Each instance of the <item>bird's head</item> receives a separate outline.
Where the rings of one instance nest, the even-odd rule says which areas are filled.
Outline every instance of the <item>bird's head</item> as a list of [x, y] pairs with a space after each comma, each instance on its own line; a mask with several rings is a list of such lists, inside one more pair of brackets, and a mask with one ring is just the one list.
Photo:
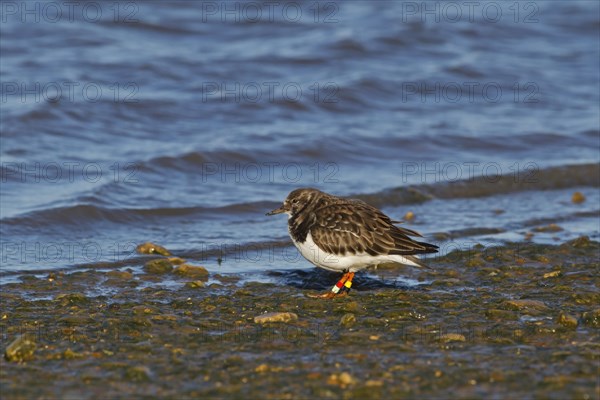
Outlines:
[[308, 188], [300, 188], [302, 189], [297, 189], [291, 192], [284, 201], [282, 206], [267, 213], [266, 215], [273, 215], [283, 213], [287, 213], [290, 217], [296, 215], [307, 207], [313, 203], [313, 202], [322, 192], [316, 189]]

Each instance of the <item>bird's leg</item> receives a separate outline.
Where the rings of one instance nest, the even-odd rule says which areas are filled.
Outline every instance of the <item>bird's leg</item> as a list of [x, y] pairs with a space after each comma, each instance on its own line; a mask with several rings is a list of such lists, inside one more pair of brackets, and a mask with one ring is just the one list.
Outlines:
[[330, 292], [336, 295], [344, 295], [348, 294], [351, 288], [352, 284], [352, 280], [354, 276], [354, 272], [346, 272], [342, 277], [332, 288]]
[[311, 297], [323, 298], [327, 298], [340, 297], [347, 295], [351, 288], [352, 284], [352, 280], [354, 276], [355, 272], [346, 272], [342, 277], [332, 288], [330, 291], [319, 295], [312, 295]]

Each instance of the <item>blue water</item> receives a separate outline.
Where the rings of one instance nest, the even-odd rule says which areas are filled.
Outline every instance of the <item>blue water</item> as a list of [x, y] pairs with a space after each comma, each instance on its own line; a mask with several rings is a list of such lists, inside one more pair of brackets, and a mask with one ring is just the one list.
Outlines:
[[[80, 2], [71, 9], [59, 2], [2, 2], [0, 19], [1, 127], [0, 254], [2, 274], [63, 268], [87, 264], [135, 261], [134, 245], [150, 240], [200, 261], [212, 271], [244, 273], [272, 268], [311, 268], [289, 245], [284, 218], [263, 216], [295, 188], [308, 185], [339, 195], [376, 195], [392, 188], [470, 180], [476, 176], [511, 175], [520, 184], [544, 176], [548, 187], [522, 185], [515, 193], [502, 190], [482, 196], [452, 196], [419, 204], [381, 201], [380, 207], [398, 219], [410, 210], [418, 214], [411, 226], [427, 235], [473, 229], [475, 233], [461, 235], [461, 246], [476, 242], [494, 244], [506, 240], [521, 240], [529, 228], [556, 218], [565, 230], [552, 235], [538, 234], [532, 240], [551, 242], [585, 234], [598, 238], [599, 182], [588, 177], [589, 169], [571, 170], [573, 185], [555, 185], [551, 176], [537, 175], [550, 167], [600, 163], [599, 64], [600, 5], [594, 1], [480, 2], [471, 7], [458, 2], [392, 2], [370, 1], [330, 2], [132, 2]], [[239, 256], [252, 243], [276, 243], [269, 257], [231, 256], [219, 265], [216, 256], [199, 257], [201, 253], [221, 248]], [[588, 200], [578, 205], [570, 203], [571, 194], [578, 189]], [[499, 232], [483, 234], [477, 228], [494, 228]]]

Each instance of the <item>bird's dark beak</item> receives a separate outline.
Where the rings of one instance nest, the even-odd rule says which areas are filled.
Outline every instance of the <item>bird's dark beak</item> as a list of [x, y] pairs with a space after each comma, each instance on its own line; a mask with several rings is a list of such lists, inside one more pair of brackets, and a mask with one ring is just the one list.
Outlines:
[[265, 214], [268, 216], [269, 216], [286, 212], [286, 210], [283, 205], [282, 206], [267, 213]]

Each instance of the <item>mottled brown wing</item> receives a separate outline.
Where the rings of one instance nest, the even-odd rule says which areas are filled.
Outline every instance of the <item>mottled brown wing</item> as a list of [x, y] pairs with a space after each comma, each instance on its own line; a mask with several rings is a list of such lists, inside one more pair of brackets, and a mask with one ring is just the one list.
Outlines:
[[346, 203], [339, 203], [322, 208], [316, 211], [319, 216], [310, 230], [313, 240], [317, 246], [327, 252], [338, 255], [363, 253], [365, 252], [371, 255], [386, 255], [390, 254], [407, 255], [437, 252], [437, 246], [413, 240], [408, 236], [422, 236], [415, 231], [395, 226], [389, 217], [373, 207], [361, 201], [350, 200]]

